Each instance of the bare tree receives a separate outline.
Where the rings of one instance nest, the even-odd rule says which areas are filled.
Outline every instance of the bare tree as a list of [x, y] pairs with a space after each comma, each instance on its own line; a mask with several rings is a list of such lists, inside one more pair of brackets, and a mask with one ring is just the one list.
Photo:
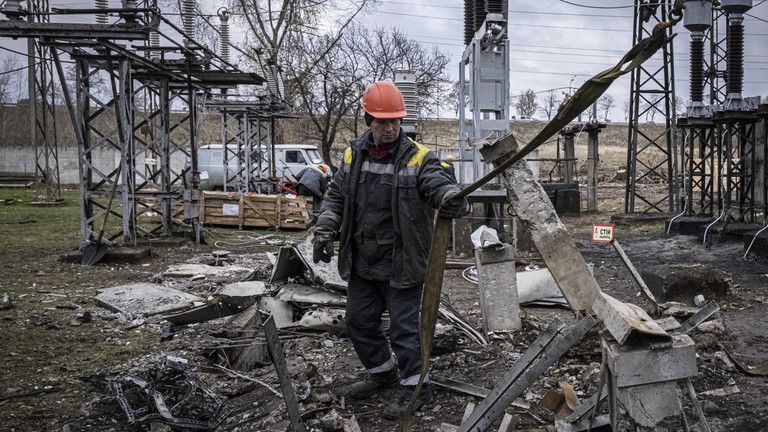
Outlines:
[[549, 90], [542, 99], [542, 102], [540, 110], [547, 116], [547, 120], [551, 120], [553, 115], [555, 114], [560, 103], [560, 100], [558, 100], [556, 92], [553, 90]]
[[392, 80], [396, 68], [410, 68], [416, 73], [416, 87], [420, 102], [419, 111], [423, 114], [431, 114], [435, 111], [431, 102], [442, 99], [448, 79], [445, 73], [449, 59], [439, 51], [427, 49], [420, 44], [408, 38], [396, 29], [371, 29], [352, 25], [339, 41], [330, 36], [305, 36], [303, 41], [290, 51], [290, 61], [286, 62], [287, 68], [286, 94], [294, 94], [293, 105], [309, 118], [313, 127], [308, 136], [319, 141], [325, 161], [332, 165], [330, 149], [341, 129], [345, 128], [355, 135], [360, 134], [357, 129], [362, 112], [359, 101], [365, 86], [374, 81], [384, 79]]
[[[352, 21], [372, 0], [230, 0], [230, 5], [234, 12], [234, 17], [242, 17], [241, 21], [246, 25], [249, 40], [245, 41], [253, 46], [249, 58], [261, 72], [268, 76], [271, 81], [279, 81], [281, 73], [287, 67], [285, 52], [289, 46], [292, 50], [309, 36], [322, 37], [331, 41], [326, 44], [326, 52], [315, 52], [315, 63], [326, 54], [338, 41], [346, 28]], [[331, 13], [342, 18], [337, 19], [338, 31], [334, 34], [322, 34], [317, 29], [322, 25], [321, 18]], [[284, 93], [277, 96], [285, 98]]]
[[18, 57], [6, 56], [0, 62], [0, 104], [5, 104], [10, 102], [14, 99], [13, 95], [14, 91], [14, 83], [24, 68], [20, 68], [20, 62]]
[[531, 89], [526, 89], [522, 94], [518, 96], [516, 107], [518, 112], [521, 117], [532, 117], [536, 113], [538, 106], [537, 100], [535, 92]]
[[615, 98], [611, 95], [606, 93], [598, 99], [597, 103], [600, 108], [604, 113], [604, 121], [608, 121], [608, 115], [610, 110], [615, 104]]
[[625, 100], [624, 105], [624, 117], [625, 121], [628, 121], [629, 120], [630, 102], [629, 100]]

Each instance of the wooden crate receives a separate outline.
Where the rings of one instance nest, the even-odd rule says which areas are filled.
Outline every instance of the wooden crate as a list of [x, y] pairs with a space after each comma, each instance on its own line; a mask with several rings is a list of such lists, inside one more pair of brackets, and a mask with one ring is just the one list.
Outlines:
[[303, 197], [289, 198], [282, 195], [269, 195], [253, 194], [239, 195], [223, 192], [206, 191], [202, 194], [200, 206], [200, 216], [202, 223], [207, 224], [232, 226], [258, 228], [282, 228], [305, 229], [311, 220], [311, 214], [309, 210], [308, 199]]

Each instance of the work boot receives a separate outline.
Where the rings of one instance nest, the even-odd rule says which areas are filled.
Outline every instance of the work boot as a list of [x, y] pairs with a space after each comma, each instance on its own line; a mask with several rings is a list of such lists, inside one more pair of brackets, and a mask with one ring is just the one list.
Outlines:
[[[399, 420], [405, 412], [409, 404], [416, 386], [403, 386], [402, 392], [399, 398], [386, 407], [383, 413], [384, 417], [391, 420]], [[414, 412], [431, 400], [432, 390], [430, 383], [424, 383], [415, 403]]]
[[354, 399], [365, 399], [370, 397], [377, 391], [391, 386], [395, 384], [399, 381], [399, 374], [397, 368], [391, 370], [386, 372], [375, 374], [369, 374], [363, 379], [352, 384], [347, 393], [348, 396]]

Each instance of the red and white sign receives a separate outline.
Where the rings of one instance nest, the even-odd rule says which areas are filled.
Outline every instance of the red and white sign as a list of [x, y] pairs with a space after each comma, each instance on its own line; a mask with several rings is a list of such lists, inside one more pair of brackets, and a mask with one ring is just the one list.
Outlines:
[[592, 241], [602, 243], [611, 243], [614, 239], [614, 224], [592, 224]]

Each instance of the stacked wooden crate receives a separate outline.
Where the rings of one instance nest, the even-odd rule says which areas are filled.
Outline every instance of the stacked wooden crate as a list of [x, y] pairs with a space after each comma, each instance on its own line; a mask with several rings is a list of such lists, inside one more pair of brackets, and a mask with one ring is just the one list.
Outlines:
[[289, 197], [282, 195], [247, 194], [241, 195], [225, 192], [205, 191], [202, 195], [200, 206], [200, 218], [203, 224], [220, 225], [259, 228], [306, 229], [311, 219], [311, 199], [303, 197]]

